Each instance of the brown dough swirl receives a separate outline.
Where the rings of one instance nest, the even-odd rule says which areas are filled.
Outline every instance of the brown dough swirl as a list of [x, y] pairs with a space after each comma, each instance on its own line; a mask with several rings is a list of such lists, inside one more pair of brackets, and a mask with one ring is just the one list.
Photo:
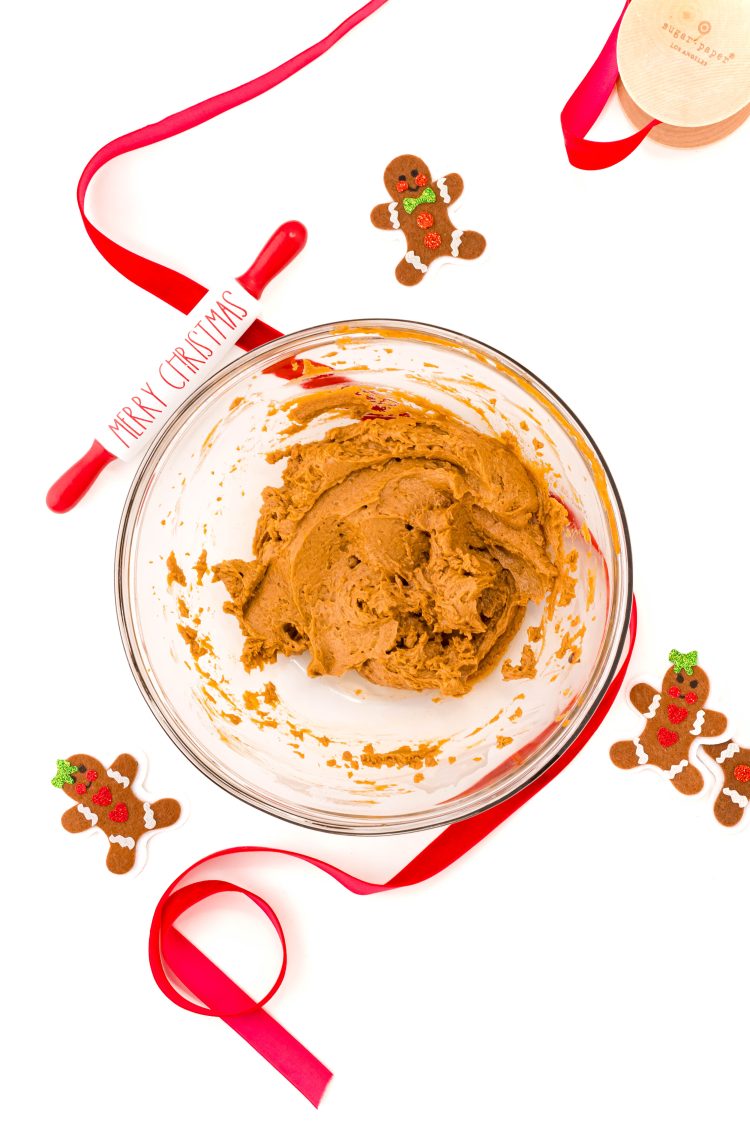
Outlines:
[[254, 537], [252, 561], [227, 560], [214, 567], [214, 579], [224, 582], [230, 596], [226, 611], [235, 614], [245, 638], [242, 660], [248, 670], [275, 660], [277, 655], [310, 652], [309, 675], [339, 675], [352, 668], [377, 684], [417, 690], [430, 689], [458, 697], [495, 666], [519, 628], [529, 601], [541, 602], [551, 591], [561, 571], [562, 531], [568, 519], [564, 507], [550, 496], [541, 472], [524, 461], [513, 435], [487, 435], [421, 399], [386, 400], [352, 385], [319, 394], [319, 405], [302, 399], [297, 417], [306, 421], [323, 411], [360, 415], [359, 420], [329, 430], [323, 439], [290, 447], [280, 488], [266, 488]]

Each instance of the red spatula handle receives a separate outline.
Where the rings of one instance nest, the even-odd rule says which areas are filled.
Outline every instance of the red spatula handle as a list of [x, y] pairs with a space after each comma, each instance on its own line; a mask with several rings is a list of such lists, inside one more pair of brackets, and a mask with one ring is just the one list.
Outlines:
[[104, 448], [98, 441], [94, 441], [89, 450], [56, 481], [49, 490], [46, 498], [47, 506], [54, 512], [65, 513], [75, 506], [89, 489], [106, 465], [115, 460], [115, 456]]
[[304, 248], [307, 238], [307, 231], [301, 222], [289, 221], [280, 226], [269, 239], [249, 269], [237, 279], [246, 291], [258, 300], [269, 282], [279, 274], [300, 252]]
[[[155, 383], [160, 388], [152, 398], [152, 407], [158, 402], [165, 410], [149, 411], [146, 421], [136, 413], [135, 426], [148, 424], [148, 429], [141, 433], [132, 429], [133, 421], [132, 406], [125, 407], [126, 415], [118, 414], [121, 440], [123, 432], [138, 440], [137, 452], [144, 448], [176, 407], [174, 397], [161, 399], [174, 389], [188, 393], [220, 366], [228, 355], [234, 342], [238, 343], [251, 333], [251, 328], [243, 331], [238, 320], [233, 337], [224, 329], [220, 331], [221, 341], [213, 336], [210, 363], [201, 358], [202, 367], [199, 373], [191, 368], [191, 379], [184, 378], [183, 386], [174, 383], [174, 375], [167, 375], [168, 387]], [[281, 225], [270, 238], [248, 270], [235, 280], [256, 302], [269, 282], [296, 257], [305, 245], [307, 234], [305, 227], [297, 221], [290, 221]], [[69, 511], [89, 489], [98, 475], [116, 456], [96, 440], [87, 453], [61, 476], [47, 493], [47, 505], [53, 511], [60, 513]], [[244, 311], [236, 306], [219, 304], [225, 315]], [[220, 291], [212, 296], [205, 296], [202, 300], [210, 304], [213, 299], [227, 298], [229, 293]], [[138, 398], [124, 399], [125, 403], [139, 403], [142, 411], [142, 389], [137, 383]], [[187, 325], [197, 315], [200, 302], [188, 316]], [[134, 440], [129, 449], [125, 447], [122, 455], [132, 455]], [[252, 310], [246, 323], [255, 319], [256, 313]], [[233, 281], [230, 286], [237, 294], [237, 284]], [[176, 350], [184, 356], [184, 347]], [[185, 339], [174, 342], [184, 345]], [[264, 326], [266, 339], [268, 328]]]

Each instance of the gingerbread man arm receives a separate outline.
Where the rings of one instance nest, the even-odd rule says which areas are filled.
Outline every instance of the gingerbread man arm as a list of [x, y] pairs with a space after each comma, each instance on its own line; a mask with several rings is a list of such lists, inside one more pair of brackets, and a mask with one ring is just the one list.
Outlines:
[[436, 180], [434, 185], [439, 197], [447, 204], [453, 203], [461, 196], [464, 187], [463, 178], [458, 174], [452, 173]]
[[72, 806], [65, 811], [61, 818], [61, 823], [64, 829], [71, 833], [78, 833], [86, 830], [92, 827], [92, 822], [80, 812], [77, 806]]
[[376, 228], [381, 229], [393, 229], [390, 214], [389, 205], [384, 203], [375, 206], [371, 212], [371, 221]]
[[161, 798], [153, 803], [152, 808], [152, 812], [156, 821], [156, 829], [170, 827], [179, 819], [181, 812], [181, 806], [177, 800], [170, 798]]
[[649, 710], [653, 702], [654, 698], [658, 693], [653, 687], [645, 683], [636, 683], [631, 690], [629, 698], [633, 706], [637, 709], [640, 714], [646, 714]]
[[727, 727], [727, 720], [724, 714], [711, 710], [706, 709], [701, 734], [707, 737], [715, 737], [724, 733]]
[[120, 775], [113, 778], [121, 784], [126, 784], [119, 778], [125, 778], [131, 785], [134, 781], [138, 771], [138, 761], [131, 755], [124, 753], [119, 755], [112, 763], [107, 772], [108, 776]]

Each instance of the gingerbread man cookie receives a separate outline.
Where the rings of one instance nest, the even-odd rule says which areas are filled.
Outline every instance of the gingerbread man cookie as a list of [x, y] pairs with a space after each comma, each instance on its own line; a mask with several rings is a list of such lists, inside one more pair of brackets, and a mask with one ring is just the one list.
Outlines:
[[700, 750], [722, 768], [724, 779], [722, 789], [714, 805], [714, 812], [717, 819], [724, 826], [731, 827], [739, 823], [750, 803], [750, 749], [741, 748], [735, 741], [730, 741], [720, 744], [702, 745]]
[[65, 812], [60, 821], [68, 832], [79, 833], [97, 825], [106, 834], [110, 845], [106, 862], [110, 872], [124, 874], [134, 866], [137, 842], [147, 832], [172, 825], [178, 820], [181, 811], [180, 804], [172, 798], [159, 799], [151, 804], [135, 796], [131, 787], [138, 770], [138, 762], [130, 754], [120, 754], [107, 770], [98, 760], [87, 755], [79, 754], [57, 761], [57, 772], [51, 783], [65, 792], [77, 804]]
[[696, 794], [703, 788], [703, 776], [698, 768], [689, 762], [688, 754], [692, 742], [699, 736], [710, 737], [719, 736], [726, 730], [727, 720], [722, 713], [704, 709], [709, 693], [709, 680], [704, 670], [697, 665], [697, 652], [683, 653], [673, 649], [669, 655], [673, 667], [665, 674], [660, 692], [645, 683], [637, 683], [630, 692], [630, 701], [646, 719], [646, 724], [640, 736], [633, 740], [619, 742], [611, 747], [610, 756], [615, 765], [623, 769], [652, 765], [664, 771], [674, 786], [684, 794]]
[[463, 231], [453, 225], [448, 214], [448, 206], [459, 198], [463, 190], [463, 181], [460, 175], [450, 174], [433, 181], [428, 167], [421, 158], [406, 154], [393, 159], [384, 172], [384, 182], [392, 202], [376, 205], [371, 212], [371, 221], [379, 229], [403, 230], [407, 244], [407, 252], [396, 268], [396, 279], [404, 285], [414, 285], [421, 281], [433, 261], [440, 257], [470, 259], [479, 257], [487, 245], [484, 236], [475, 231]]

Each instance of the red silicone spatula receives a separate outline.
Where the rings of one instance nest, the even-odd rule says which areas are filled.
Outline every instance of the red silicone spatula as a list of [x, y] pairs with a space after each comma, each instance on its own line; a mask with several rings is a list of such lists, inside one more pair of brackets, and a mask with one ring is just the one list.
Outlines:
[[47, 494], [47, 505], [53, 511], [63, 513], [76, 505], [106, 466], [116, 459], [126, 460], [137, 455], [146, 447], [168, 418], [185, 400], [187, 396], [221, 365], [234, 345], [258, 316], [258, 300], [266, 286], [304, 247], [308, 235], [302, 223], [290, 221], [279, 226], [246, 272], [226, 285], [210, 291], [186, 317], [182, 334], [177, 334], [145, 377], [117, 400], [111, 415], [101, 428], [89, 450], [54, 483]]

